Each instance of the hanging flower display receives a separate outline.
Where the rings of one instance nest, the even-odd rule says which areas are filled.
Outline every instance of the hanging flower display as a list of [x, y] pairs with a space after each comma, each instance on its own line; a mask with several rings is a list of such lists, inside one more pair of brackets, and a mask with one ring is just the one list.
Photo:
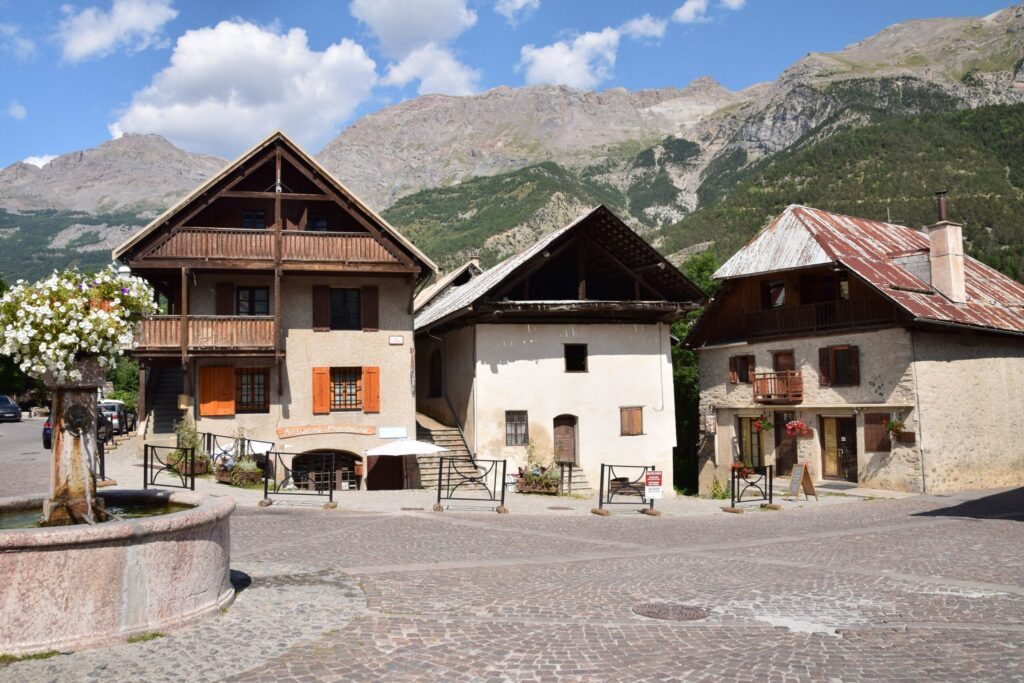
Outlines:
[[894, 438], [905, 429], [905, 424], [902, 420], [894, 419], [890, 419], [886, 421], [885, 426], [891, 437]]
[[767, 416], [761, 415], [753, 421], [753, 427], [757, 433], [768, 432], [774, 430], [774, 425]]
[[755, 473], [754, 469], [741, 461], [737, 461], [732, 464], [731, 468], [739, 478], [745, 479]]
[[787, 435], [799, 437], [809, 437], [812, 435], [812, 431], [809, 425], [805, 422], [801, 420], [793, 420], [786, 423], [785, 428]]
[[11, 356], [23, 372], [34, 377], [58, 383], [81, 380], [81, 371], [75, 367], [76, 358], [88, 355], [95, 356], [102, 367], [112, 366], [124, 349], [134, 345], [134, 326], [142, 317], [158, 312], [152, 288], [142, 278], [121, 275], [112, 266], [92, 276], [72, 268], [31, 284], [21, 279], [0, 298], [0, 327], [3, 335], [0, 353]]

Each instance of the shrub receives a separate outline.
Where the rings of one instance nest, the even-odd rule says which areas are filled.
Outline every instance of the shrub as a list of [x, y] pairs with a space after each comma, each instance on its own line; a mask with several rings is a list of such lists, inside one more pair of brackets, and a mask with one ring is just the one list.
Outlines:
[[231, 484], [238, 487], [249, 488], [262, 485], [263, 476], [263, 472], [251, 458], [243, 458], [230, 470]]

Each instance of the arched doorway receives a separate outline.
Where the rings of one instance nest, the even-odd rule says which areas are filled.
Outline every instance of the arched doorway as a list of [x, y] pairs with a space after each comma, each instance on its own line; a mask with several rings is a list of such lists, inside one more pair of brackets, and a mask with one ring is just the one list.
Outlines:
[[319, 481], [325, 485], [331, 477], [332, 458], [333, 454], [333, 486], [336, 491], [358, 490], [363, 476], [363, 463], [361, 457], [350, 452], [325, 449], [306, 452], [293, 456], [291, 467], [291, 476], [295, 485], [300, 488], [307, 487], [314, 488]]
[[577, 436], [578, 421], [576, 416], [570, 415], [560, 415], [554, 418], [553, 424], [554, 446], [554, 458], [555, 462], [571, 463], [578, 466], [579, 462]]

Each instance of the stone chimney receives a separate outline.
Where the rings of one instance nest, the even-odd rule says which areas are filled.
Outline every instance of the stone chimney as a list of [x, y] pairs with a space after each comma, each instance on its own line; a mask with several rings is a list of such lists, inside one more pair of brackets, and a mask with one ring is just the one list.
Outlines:
[[932, 287], [956, 303], [963, 303], [967, 301], [966, 290], [962, 230], [961, 225], [947, 221], [946, 192], [937, 192], [938, 208], [938, 222], [923, 228], [923, 232], [929, 237], [930, 243], [929, 257]]

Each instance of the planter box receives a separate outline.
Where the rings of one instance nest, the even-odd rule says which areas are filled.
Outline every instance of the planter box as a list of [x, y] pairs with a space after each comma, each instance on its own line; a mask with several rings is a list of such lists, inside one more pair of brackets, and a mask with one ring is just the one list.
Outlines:
[[197, 461], [192, 464], [191, 472], [188, 471], [188, 467], [182, 462], [173, 462], [171, 466], [172, 466], [174, 470], [180, 473], [199, 475], [205, 474], [208, 469], [208, 464], [204, 461]]
[[229, 469], [219, 468], [214, 473], [217, 482], [222, 483], [231, 484], [231, 472]]
[[549, 495], [558, 495], [558, 486], [556, 480], [554, 486], [535, 483], [528, 483], [521, 477], [516, 479], [516, 490], [520, 493], [533, 493]]

